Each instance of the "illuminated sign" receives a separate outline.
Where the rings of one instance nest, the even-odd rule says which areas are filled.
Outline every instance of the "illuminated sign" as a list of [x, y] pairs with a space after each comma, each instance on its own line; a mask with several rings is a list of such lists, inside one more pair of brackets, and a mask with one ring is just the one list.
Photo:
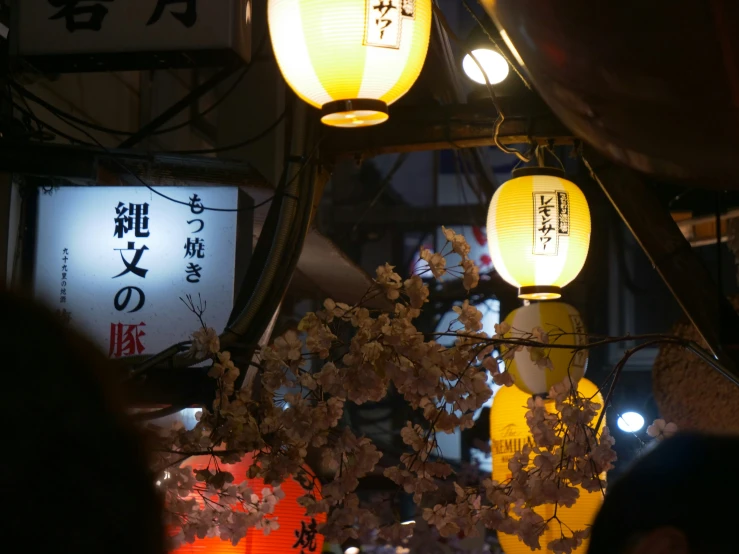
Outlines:
[[177, 342], [186, 340], [200, 323], [180, 300], [191, 294], [197, 304], [199, 295], [206, 304], [204, 320], [219, 331], [225, 326], [233, 304], [237, 212], [211, 210], [206, 208], [234, 208], [237, 204], [237, 187], [194, 188], [190, 187], [166, 187], [166, 195], [179, 203], [161, 197], [144, 187], [102, 187], [64, 187], [42, 191], [39, 197], [34, 282], [36, 296], [100, 346], [112, 358], [155, 353]]

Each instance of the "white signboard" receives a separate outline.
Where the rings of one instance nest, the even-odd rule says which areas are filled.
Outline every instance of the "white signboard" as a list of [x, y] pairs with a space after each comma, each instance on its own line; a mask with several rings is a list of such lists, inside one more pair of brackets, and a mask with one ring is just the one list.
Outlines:
[[206, 208], [236, 208], [238, 191], [236, 187], [201, 188], [187, 187], [163, 187], [159, 189], [180, 204], [162, 197], [143, 187], [64, 187], [40, 193], [39, 201], [34, 283], [36, 296], [70, 321], [73, 326], [99, 345], [112, 358], [156, 353], [173, 344], [187, 339], [200, 324], [179, 298], [192, 295], [197, 303], [199, 294], [206, 306], [205, 322], [219, 331], [226, 325], [233, 301], [237, 212], [212, 211]]
[[248, 60], [249, 37], [251, 17], [251, 0], [80, 0], [74, 1], [52, 0], [19, 0], [14, 7], [17, 17], [14, 28], [19, 55], [143, 52], [232, 48]]

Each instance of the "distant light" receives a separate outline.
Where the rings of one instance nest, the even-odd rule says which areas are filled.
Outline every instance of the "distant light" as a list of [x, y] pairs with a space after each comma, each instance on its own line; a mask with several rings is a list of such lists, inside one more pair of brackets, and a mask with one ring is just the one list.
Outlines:
[[413, 525], [417, 522], [413, 519], [409, 519], [411, 520], [408, 520], [401, 522], [401, 525], [407, 526], [408, 525]]
[[643, 428], [645, 421], [642, 415], [635, 412], [626, 412], [619, 417], [617, 421], [618, 426], [621, 431], [631, 433], [637, 432]]
[[360, 553], [360, 549], [358, 547], [354, 546], [350, 546], [344, 550], [344, 554], [358, 554]]
[[[499, 52], [491, 49], [474, 49], [472, 54], [484, 71], [490, 84], [497, 84], [505, 80], [509, 72], [509, 66], [507, 62]], [[486, 80], [479, 66], [468, 53], [463, 59], [462, 66], [465, 73], [472, 80], [480, 84], [486, 84]]]

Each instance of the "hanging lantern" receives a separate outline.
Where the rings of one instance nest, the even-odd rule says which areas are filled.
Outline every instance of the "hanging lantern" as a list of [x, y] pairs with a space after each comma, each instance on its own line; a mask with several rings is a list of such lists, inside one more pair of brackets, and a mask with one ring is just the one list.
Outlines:
[[417, 79], [423, 66], [429, 42], [432, 14], [431, 0], [396, 0], [392, 2], [376, 0], [269, 0], [268, 7], [269, 30], [276, 59], [285, 80], [300, 98], [322, 111], [322, 122], [328, 125], [342, 127], [358, 127], [378, 124], [388, 120], [388, 106], [405, 94]]
[[[512, 328], [507, 337], [520, 338], [529, 337], [532, 329], [539, 327], [550, 334], [550, 343], [575, 344], [586, 344], [587, 340], [585, 326], [578, 311], [570, 305], [559, 302], [536, 302], [512, 311], [504, 320]], [[553, 365], [553, 369], [538, 366], [531, 358], [531, 353], [525, 348], [515, 353], [514, 357], [508, 364], [507, 369], [511, 374], [517, 387], [528, 394], [546, 394], [554, 384], [561, 382], [569, 375], [573, 381], [579, 381], [587, 370], [588, 350], [580, 350], [575, 353], [569, 349], [550, 348], [546, 350]], [[563, 331], [570, 334], [561, 337], [551, 336]]]
[[[318, 526], [326, 521], [326, 514], [319, 514], [312, 516], [305, 516], [305, 508], [298, 503], [297, 499], [305, 494], [305, 489], [291, 477], [279, 486], [286, 495], [276, 505], [270, 519], [275, 518], [279, 528], [271, 531], [266, 536], [261, 529], [252, 528], [247, 531], [246, 536], [235, 545], [218, 537], [197, 539], [191, 544], [184, 544], [175, 550], [172, 554], [275, 554], [279, 553], [294, 554], [321, 553], [324, 537], [316, 532]], [[272, 488], [259, 479], [247, 479], [247, 472], [252, 463], [252, 455], [246, 455], [239, 463], [230, 465], [220, 464], [221, 468], [233, 474], [235, 483], [240, 483], [246, 480], [250, 488], [261, 497], [263, 488]], [[185, 464], [196, 469], [203, 469], [207, 467], [210, 456], [198, 456], [189, 459]]]
[[564, 172], [559, 169], [536, 167], [513, 170], [513, 179], [504, 183], [496, 190], [489, 207], [487, 223], [488, 244], [495, 269], [504, 280], [519, 289], [519, 298], [534, 300], [549, 300], [561, 297], [561, 289], [575, 278], [583, 267], [589, 247], [591, 225], [589, 209], [584, 194], [574, 183], [564, 179]]
[[[501, 483], [512, 476], [507, 464], [514, 453], [519, 450], [527, 443], [533, 444], [533, 438], [525, 419], [527, 401], [531, 396], [513, 387], [502, 387], [495, 395], [490, 416], [491, 441], [493, 462], [493, 478]], [[580, 494], [575, 504], [569, 508], [560, 505], [557, 510], [557, 517], [568, 527], [573, 530], [584, 529], [593, 523], [603, 501], [602, 492], [588, 492], [578, 486]], [[531, 550], [517, 536], [499, 532], [498, 539], [505, 554], [530, 554]], [[593, 400], [603, 405], [603, 399], [595, 385], [587, 379], [581, 379], [578, 385], [578, 391], [584, 396], [589, 398], [594, 396]], [[542, 547], [561, 536], [559, 526], [551, 526], [545, 532], [541, 539]], [[554, 516], [554, 505], [535, 506], [534, 511], [546, 520]], [[588, 546], [587, 539], [572, 554], [586, 554]], [[547, 408], [554, 412], [554, 401], [549, 401]], [[601, 429], [606, 425], [604, 420]]]

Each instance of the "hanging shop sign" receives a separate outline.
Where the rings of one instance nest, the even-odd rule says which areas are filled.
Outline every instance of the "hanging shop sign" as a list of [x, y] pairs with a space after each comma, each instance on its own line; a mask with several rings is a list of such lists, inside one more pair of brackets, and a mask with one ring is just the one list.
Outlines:
[[14, 52], [41, 69], [57, 72], [97, 71], [115, 69], [144, 69], [223, 65], [236, 59], [251, 60], [251, 0], [85, 0], [71, 1], [49, 0], [23, 0], [15, 4], [12, 36]]
[[215, 211], [206, 208], [234, 208], [237, 204], [238, 189], [234, 187], [195, 188], [191, 187], [165, 187], [167, 199], [144, 187], [62, 187], [39, 192], [37, 236], [33, 290], [38, 298], [103, 349], [110, 358], [154, 354], [175, 343], [186, 340], [199, 325], [198, 319], [181, 301], [190, 295], [197, 306], [201, 298], [206, 308], [203, 316], [206, 323], [220, 332], [226, 324], [233, 304], [237, 212]]

